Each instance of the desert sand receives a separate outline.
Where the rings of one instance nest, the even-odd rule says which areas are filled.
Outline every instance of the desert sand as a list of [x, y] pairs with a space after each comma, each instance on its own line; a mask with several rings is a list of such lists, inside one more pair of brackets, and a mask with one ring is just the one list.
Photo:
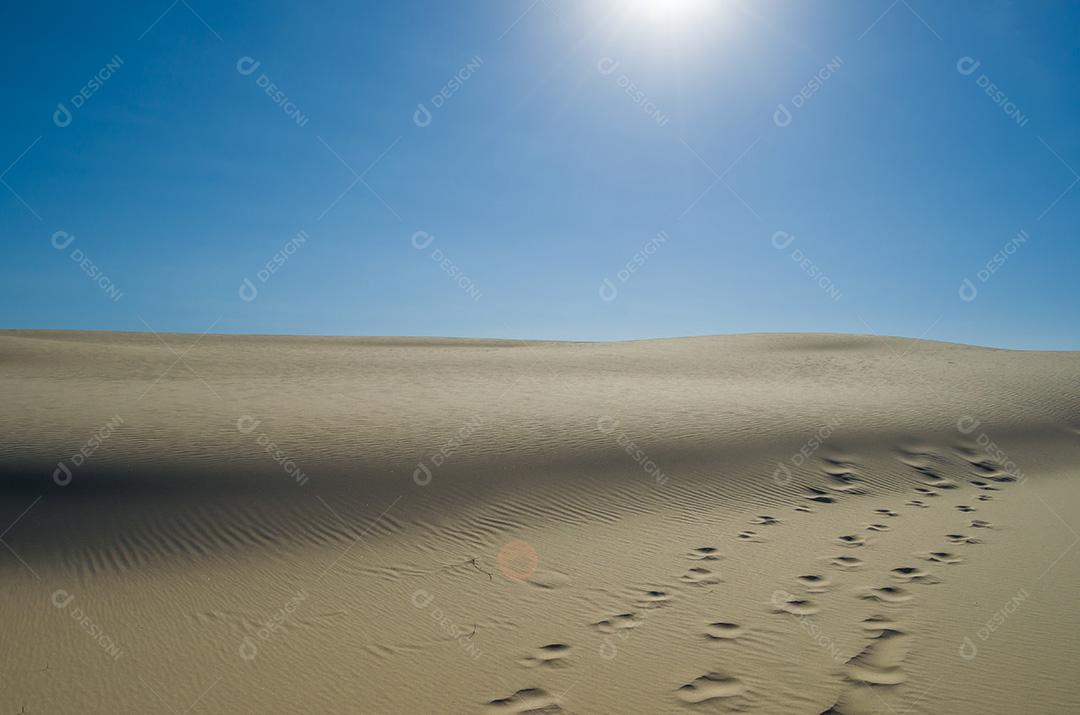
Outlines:
[[1080, 548], [1080, 353], [1021, 352], [874, 336], [765, 334], [611, 343], [7, 331], [0, 333], [0, 624], [0, 713], [950, 713], [1060, 713], [1080, 711]]

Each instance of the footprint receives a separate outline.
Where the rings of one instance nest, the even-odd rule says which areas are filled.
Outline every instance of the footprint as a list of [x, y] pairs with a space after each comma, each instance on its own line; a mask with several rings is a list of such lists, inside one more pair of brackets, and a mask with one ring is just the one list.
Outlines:
[[980, 501], [989, 501], [993, 499], [994, 498], [990, 495], [986, 494], [982, 494], [975, 497]]
[[881, 696], [866, 686], [850, 686], [840, 696], [833, 706], [820, 715], [874, 715], [880, 711]]
[[836, 538], [843, 545], [851, 548], [864, 546], [867, 542], [866, 538], [860, 535], [843, 535]]
[[915, 567], [899, 567], [892, 569], [891, 573], [893, 578], [904, 583], [910, 583], [915, 582], [929, 584], [940, 583], [939, 579], [928, 573]]
[[829, 561], [830, 565], [846, 570], [853, 570], [863, 566], [863, 561], [857, 557], [844, 555], [832, 557]]
[[603, 620], [597, 622], [593, 624], [599, 630], [603, 633], [609, 634], [613, 634], [620, 631], [636, 628], [644, 619], [635, 613], [631, 612], [615, 615]]
[[883, 603], [893, 604], [904, 603], [913, 599], [913, 595], [909, 592], [902, 588], [897, 586], [886, 586], [879, 588], [872, 588], [862, 595], [862, 599], [872, 600], [876, 600]]
[[766, 515], [761, 515], [750, 521], [750, 523], [766, 526], [781, 524], [780, 520], [772, 516]]
[[920, 508], [926, 508], [929, 506], [921, 500], [914, 499], [907, 502], [906, 501], [906, 505], [915, 507]]
[[743, 634], [744, 629], [737, 624], [728, 622], [716, 622], [707, 625], [705, 634], [708, 639], [715, 640], [734, 640]]
[[650, 590], [645, 592], [643, 596], [636, 605], [642, 608], [655, 608], [663, 606], [666, 602], [670, 601], [670, 597], [666, 592], [658, 590]]
[[844, 472], [831, 475], [829, 479], [830, 483], [830, 488], [834, 491], [847, 494], [858, 495], [868, 494], [868, 490], [862, 485], [861, 487], [862, 479], [848, 472]]
[[806, 496], [807, 499], [819, 503], [831, 504], [836, 502], [836, 499], [823, 490], [812, 487], [807, 487], [810, 494]]
[[744, 685], [736, 678], [717, 672], [711, 672], [697, 678], [693, 681], [678, 688], [677, 695], [683, 702], [694, 704], [705, 702], [710, 700], [737, 697], [745, 691]]
[[875, 513], [885, 516], [890, 517], [897, 517], [899, 514], [893, 510], [884, 508], [878, 508], [880, 509], [875, 509]]
[[945, 538], [952, 543], [957, 544], [977, 544], [982, 542], [979, 539], [962, 534], [955, 533], [945, 534]]
[[819, 575], [803, 575], [796, 578], [809, 593], [820, 593], [825, 592], [831, 583], [826, 577]]
[[973, 528], [983, 528], [990, 529], [994, 528], [991, 523], [983, 520], [973, 520], [970, 525]]
[[737, 538], [743, 541], [756, 543], [760, 543], [764, 541], [757, 533], [751, 530], [744, 530], [737, 535]]
[[962, 512], [969, 513], [977, 511], [974, 507], [967, 505], [956, 505], [956, 509]]
[[693, 549], [689, 555], [689, 559], [698, 560], [711, 561], [720, 559], [719, 551], [716, 547], [704, 546]]
[[1003, 473], [1003, 466], [987, 459], [975, 460], [970, 459], [968, 460], [972, 467], [978, 471], [988, 475], [998, 475]]
[[935, 469], [931, 467], [919, 467], [915, 469], [924, 476], [922, 483], [925, 487], [946, 490], [959, 488], [957, 483], [943, 476]]
[[541, 569], [536, 569], [526, 580], [526, 582], [536, 587], [544, 589], [554, 589], [562, 587], [570, 583], [570, 577], [559, 572]]
[[688, 570], [684, 575], [680, 577], [680, 581], [696, 585], [708, 585], [720, 583], [722, 581], [721, 577], [708, 569], [700, 567], [695, 567]]
[[897, 630], [895, 622], [887, 617], [880, 615], [874, 615], [867, 618], [862, 621], [862, 628], [876, 636], [887, 630]]
[[854, 462], [840, 458], [823, 457], [823, 461], [827, 466], [823, 467], [823, 471], [830, 474], [841, 473], [850, 473], [854, 470], [858, 469], [859, 465]]
[[927, 497], [936, 497], [940, 495], [933, 490], [928, 488], [922, 487], [917, 487], [913, 490], [920, 494]]
[[517, 691], [509, 697], [493, 700], [488, 703], [487, 712], [492, 713], [558, 713], [562, 712], [555, 697], [541, 688], [528, 688]]
[[815, 603], [807, 599], [802, 599], [783, 591], [778, 591], [773, 594], [772, 601], [775, 613], [786, 613], [797, 616], [806, 616], [818, 613], [820, 609]]
[[815, 513], [815, 510], [809, 507], [801, 505], [796, 505], [793, 510], [797, 512], [806, 513]]
[[864, 683], [871, 686], [893, 686], [906, 681], [906, 676], [901, 667], [903, 661], [906, 657], [910, 648], [910, 636], [898, 630], [886, 629], [858, 654], [848, 661], [845, 668], [847, 679], [857, 683]]
[[889, 526], [882, 524], [875, 523], [873, 524], [868, 524], [866, 527], [867, 530], [877, 532], [885, 532], [890, 530]]
[[936, 551], [923, 555], [922, 557], [929, 561], [947, 564], [954, 564], [962, 562], [962, 558], [950, 552], [944, 551]]
[[565, 665], [565, 657], [570, 650], [570, 646], [562, 643], [552, 643], [540, 647], [531, 655], [519, 660], [520, 664], [526, 667], [533, 667], [542, 666], [555, 667]]

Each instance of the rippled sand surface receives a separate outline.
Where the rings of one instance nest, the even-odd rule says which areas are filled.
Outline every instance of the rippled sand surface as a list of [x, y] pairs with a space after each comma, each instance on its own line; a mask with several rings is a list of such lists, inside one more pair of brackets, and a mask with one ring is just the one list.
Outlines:
[[1056, 713], [1080, 711], [1080, 615], [1072, 606], [1080, 581], [1080, 354], [1007, 351], [902, 339], [838, 335], [751, 335], [617, 343], [565, 343], [399, 338], [331, 338], [0, 331], [0, 619], [0, 712], [413, 713]]

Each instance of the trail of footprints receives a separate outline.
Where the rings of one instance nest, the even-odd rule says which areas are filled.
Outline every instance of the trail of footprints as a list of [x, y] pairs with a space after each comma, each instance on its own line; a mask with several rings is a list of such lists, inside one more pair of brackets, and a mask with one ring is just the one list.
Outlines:
[[[860, 622], [869, 643], [843, 664], [845, 685], [836, 702], [821, 715], [865, 715], [878, 710], [881, 701], [872, 688], [892, 688], [905, 682], [904, 662], [912, 646], [912, 636], [896, 620], [877, 613]], [[915, 588], [941, 583], [941, 578], [929, 569], [960, 564], [964, 559], [958, 553], [943, 549], [914, 555], [928, 564], [926, 568], [905, 563], [888, 572], [893, 583], [863, 588], [855, 595], [888, 608], [904, 608], [916, 599]], [[690, 706], [712, 701], [726, 701], [742, 709], [739, 699], [748, 689], [737, 676], [721, 670], [710, 670], [674, 689], [674, 696]], [[600, 634], [622, 637], [645, 622], [651, 612], [671, 602], [672, 595], [661, 586], [635, 589], [631, 609], [605, 617], [591, 624]], [[916, 496], [904, 505], [916, 509], [931, 508], [929, 501], [947, 491], [960, 488], [961, 484], [942, 475], [932, 463], [943, 458], [931, 452], [905, 451], [899, 459], [917, 472]], [[829, 481], [828, 488], [810, 487], [804, 498], [822, 505], [837, 502], [837, 495], [864, 495], [869, 493], [854, 461], [826, 458], [823, 470]], [[833, 582], [822, 573], [807, 573], [794, 579], [807, 597], [780, 591], [774, 593], [771, 612], [799, 617], [812, 616], [822, 608], [808, 596], [828, 593]], [[540, 687], [528, 687], [488, 702], [487, 713], [565, 713], [559, 697]], [[974, 448], [963, 444], [955, 449], [978, 477], [968, 481], [981, 492], [975, 499], [984, 502], [994, 498], [989, 492], [1002, 491], [996, 484], [1017, 481]], [[685, 557], [694, 563], [678, 579], [691, 587], [711, 587], [724, 581], [710, 566], [723, 558], [717, 546], [693, 547]], [[863, 524], [864, 533], [837, 535], [834, 545], [852, 550], [865, 548], [892, 528], [884, 522], [902, 516], [892, 509], [873, 509], [873, 522]], [[545, 669], [572, 666], [572, 647], [564, 642], [541, 645], [517, 662], [525, 668]], [[705, 640], [737, 643], [747, 628], [734, 622], [718, 621], [704, 624], [702, 635]], [[782, 525], [782, 520], [772, 515], [758, 515], [749, 521], [756, 528], [743, 530], [734, 537], [740, 542], [759, 543], [767, 541], [757, 530]], [[851, 553], [837, 553], [822, 560], [829, 567], [840, 572], [859, 571], [866, 563]], [[965, 546], [981, 543], [981, 539], [959, 531], [942, 536], [950, 545]], [[966, 526], [971, 529], [995, 529], [989, 521], [972, 518]], [[975, 506], [963, 504], [953, 507], [963, 515], [978, 511]], [[793, 510], [805, 514], [816, 510], [800, 503]]]
[[[906, 681], [904, 662], [912, 646], [912, 635], [893, 620], [881, 614], [863, 620], [862, 627], [869, 637], [867, 645], [844, 664], [844, 677], [847, 682], [836, 702], [821, 715], [863, 715], [880, 710], [881, 703], [878, 689], [890, 689]], [[859, 596], [888, 608], [905, 608], [916, 599], [915, 587], [940, 583], [941, 579], [937, 574], [921, 566], [903, 565], [892, 569], [889, 574], [894, 583], [861, 590]], [[930, 508], [929, 501], [945, 491], [960, 488], [959, 483], [942, 475], [931, 462], [939, 460], [937, 455], [927, 452], [906, 452], [900, 459], [918, 472], [917, 497], [906, 502], [906, 506], [918, 509]], [[1015, 481], [992, 463], [980, 457], [976, 449], [962, 446], [956, 449], [979, 477], [968, 481], [983, 493], [976, 496], [978, 501], [990, 501], [994, 497], [984, 492], [1001, 491], [990, 482]], [[945, 549], [916, 555], [932, 567], [958, 565], [964, 559], [954, 552]], [[959, 532], [942, 535], [952, 545], [972, 545], [981, 543], [979, 538]], [[863, 564], [854, 557], [836, 556], [829, 561], [830, 565], [843, 570], [857, 569]], [[839, 544], [851, 547], [864, 546], [869, 542], [858, 535], [839, 536]], [[994, 529], [993, 524], [981, 519], [973, 519], [968, 522], [969, 529]], [[967, 503], [953, 507], [962, 514], [976, 513], [977, 508]], [[886, 509], [876, 509], [876, 514], [894, 517], [896, 513]], [[869, 524], [866, 530], [880, 533], [879, 524]]]

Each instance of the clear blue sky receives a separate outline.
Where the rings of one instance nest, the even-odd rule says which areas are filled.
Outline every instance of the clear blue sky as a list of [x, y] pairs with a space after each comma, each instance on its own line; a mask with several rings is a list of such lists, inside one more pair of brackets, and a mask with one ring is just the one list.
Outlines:
[[[484, 336], [591, 340], [770, 331], [870, 332], [1019, 348], [1079, 349], [1080, 103], [1079, 4], [1062, 2], [785, 2], [684, 0], [668, 11], [644, 0], [328, 3], [161, 3], [6, 3], [0, 13], [0, 49], [7, 67], [0, 137], [0, 224], [4, 245], [1, 327], [302, 334]], [[287, 258], [261, 280], [259, 270], [287, 247]], [[253, 301], [240, 298], [245, 278], [258, 291]], [[959, 297], [966, 278], [975, 300]]]

